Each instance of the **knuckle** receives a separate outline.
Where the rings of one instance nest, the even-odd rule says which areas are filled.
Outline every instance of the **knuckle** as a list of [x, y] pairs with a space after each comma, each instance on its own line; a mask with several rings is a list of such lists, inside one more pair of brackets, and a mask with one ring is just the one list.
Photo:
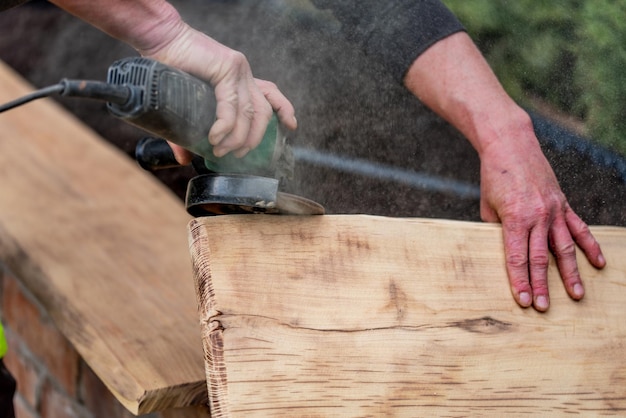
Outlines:
[[273, 114], [273, 110], [271, 106], [267, 101], [263, 101], [256, 106], [252, 106], [251, 109], [248, 109], [248, 115], [252, 121], [252, 119], [256, 119], [260, 122], [263, 123], [264, 127], [268, 124]]
[[578, 233], [590, 234], [590, 230], [587, 224], [571, 209], [566, 209], [563, 216], [564, 216], [566, 224], [568, 225], [569, 229]]
[[247, 65], [247, 60], [245, 56], [242, 52], [235, 50], [229, 50], [229, 51], [227, 59], [233, 65], [239, 66], [243, 65]]
[[263, 80], [259, 82], [261, 83], [261, 84], [265, 90], [278, 90], [278, 88], [277, 84], [271, 81], [267, 80]]
[[256, 112], [253, 104], [251, 103], [247, 103], [242, 107], [241, 112], [244, 117], [250, 121], [254, 119]]
[[587, 250], [587, 252], [592, 253], [597, 253], [597, 254], [601, 253], [601, 248], [599, 243], [598, 243], [594, 238], [589, 250]]
[[528, 261], [526, 256], [523, 254], [519, 253], [515, 252], [517, 253], [511, 253], [506, 255], [506, 264], [515, 269], [525, 269]]
[[547, 281], [543, 280], [534, 280], [532, 284], [533, 294], [537, 296], [542, 295], [547, 295], [549, 292], [548, 284]]
[[577, 265], [573, 265], [568, 268], [563, 268], [561, 272], [562, 277], [564, 282], [567, 286], [572, 287], [578, 283], [582, 283]]
[[554, 249], [556, 257], [561, 258], [570, 258], [575, 255], [576, 251], [576, 246], [574, 242], [573, 241], [569, 241], [569, 242], [563, 244], [557, 245]]
[[578, 224], [576, 227], [579, 232], [582, 236], [586, 236], [591, 235], [591, 232], [589, 227], [584, 221], [580, 220], [579, 219]]
[[503, 220], [504, 227], [512, 234], [520, 236], [525, 235], [527, 231], [533, 227], [533, 225], [537, 224], [537, 217], [529, 210], [525, 210], [522, 208], [512, 208], [510, 207], [503, 211], [501, 217]]
[[513, 288], [516, 289], [521, 290], [519, 291], [527, 290], [530, 288], [528, 278], [520, 277], [513, 277], [510, 279], [510, 283]]
[[530, 265], [534, 268], [547, 269], [549, 265], [549, 256], [545, 253], [537, 253], [539, 254], [535, 254], [531, 255], [530, 260]]
[[549, 223], [552, 217], [552, 211], [549, 205], [546, 204], [546, 202], [540, 202], [533, 207], [529, 214], [531, 216], [535, 219], [536, 223], [545, 225]]

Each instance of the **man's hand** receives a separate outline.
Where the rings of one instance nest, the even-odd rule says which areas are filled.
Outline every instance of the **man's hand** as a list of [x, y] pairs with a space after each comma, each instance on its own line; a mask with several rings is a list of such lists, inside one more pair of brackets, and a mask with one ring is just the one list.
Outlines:
[[[281, 123], [290, 130], [296, 130], [297, 124], [293, 106], [273, 83], [253, 78], [250, 66], [244, 55], [222, 45], [205, 35], [185, 25], [181, 32], [170, 42], [163, 47], [156, 50], [147, 51], [142, 54], [186, 71], [202, 79], [208, 80], [214, 87], [217, 102], [216, 119], [208, 135], [208, 140], [213, 146], [214, 155], [220, 157], [232, 151], [236, 157], [243, 157], [260, 143], [273, 113], [276, 112]], [[192, 156], [179, 147], [172, 146], [179, 162], [186, 163]]]
[[519, 125], [514, 141], [504, 140], [483, 149], [481, 155], [481, 217], [486, 222], [502, 222], [506, 265], [513, 296], [522, 307], [534, 306], [538, 311], [547, 311], [550, 301], [548, 289], [547, 272], [549, 264], [549, 251], [554, 255], [567, 293], [575, 300], [580, 300], [584, 295], [584, 288], [578, 270], [576, 255], [576, 244], [580, 247], [591, 264], [598, 268], [604, 267], [605, 263], [600, 247], [586, 225], [571, 208], [560, 188], [552, 170], [538, 145], [529, 119], [526, 126]]
[[[293, 106], [273, 82], [259, 79], [253, 79], [257, 87], [271, 106], [271, 114], [265, 116], [257, 115], [256, 119], [262, 122], [258, 130], [253, 131], [251, 123], [246, 137], [244, 133], [236, 137], [234, 132], [237, 126], [237, 110], [234, 106], [226, 107], [225, 117], [216, 117], [221, 122], [216, 128], [217, 120], [209, 134], [209, 141], [214, 147], [215, 156], [222, 156], [233, 150], [237, 157], [242, 157], [259, 144], [264, 134], [268, 123], [274, 112], [276, 113], [283, 126], [292, 131], [296, 130], [297, 123]], [[193, 157], [192, 153], [171, 142], [169, 144], [173, 151], [177, 161], [183, 165], [189, 164]], [[222, 135], [220, 130], [230, 130], [230, 134]], [[220, 141], [220, 137], [229, 138], [232, 142]], [[242, 124], [247, 125], [245, 118]], [[266, 107], [261, 101], [260, 106]], [[239, 148], [233, 148], [239, 144]], [[218, 140], [212, 139], [217, 137]]]
[[[293, 106], [273, 83], [254, 79], [248, 62], [244, 55], [221, 44], [184, 23], [175, 8], [165, 0], [137, 0], [133, 1], [119, 0], [51, 0], [57, 5], [135, 48], [140, 54], [178, 68], [210, 83], [214, 88], [217, 102], [216, 115], [207, 114], [207, 118], [216, 118], [207, 138], [213, 146], [214, 154], [219, 157], [231, 152], [238, 157], [242, 157], [261, 142], [268, 123], [275, 111], [286, 129], [295, 130], [297, 125]], [[188, 164], [193, 156], [183, 148], [170, 144], [180, 164]]]
[[459, 32], [436, 43], [417, 58], [409, 69], [404, 81], [407, 88], [428, 106], [462, 132], [478, 152], [481, 160], [481, 217], [487, 222], [502, 222], [507, 270], [514, 298], [523, 307], [533, 306], [540, 311], [548, 310], [549, 303], [547, 272], [551, 251], [555, 256], [558, 268], [568, 294], [577, 301], [584, 296], [584, 289], [578, 270], [576, 256], [576, 243], [595, 267], [602, 268], [605, 264], [600, 248], [587, 226], [570, 208], [553, 172], [540, 148], [529, 117], [505, 92], [486, 62], [467, 34]]

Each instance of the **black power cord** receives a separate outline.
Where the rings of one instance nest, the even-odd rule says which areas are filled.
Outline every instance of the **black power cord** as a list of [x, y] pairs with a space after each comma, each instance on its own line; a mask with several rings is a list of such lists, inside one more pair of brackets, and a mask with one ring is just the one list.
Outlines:
[[110, 102], [121, 105], [126, 105], [133, 102], [140, 92], [135, 88], [124, 85], [115, 85], [100, 81], [63, 79], [58, 83], [38, 90], [7, 103], [0, 105], [0, 113], [28, 103], [31, 101], [57, 94], [62, 96], [73, 97], [87, 98]]
[[46, 87], [7, 103], [0, 106], [0, 112], [3, 112], [25, 104], [29, 102], [37, 99], [46, 97], [50, 96], [54, 94], [60, 94], [64, 90], [64, 86], [61, 83]]

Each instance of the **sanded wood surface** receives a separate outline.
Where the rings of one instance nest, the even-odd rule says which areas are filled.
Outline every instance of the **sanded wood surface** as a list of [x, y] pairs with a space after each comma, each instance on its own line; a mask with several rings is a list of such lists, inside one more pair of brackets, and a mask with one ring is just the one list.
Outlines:
[[626, 228], [592, 227], [609, 263], [604, 270], [595, 270], [579, 252], [578, 258], [587, 293], [581, 302], [572, 301], [565, 292], [553, 262], [550, 270], [551, 308], [546, 314], [518, 307], [511, 297], [503, 260], [500, 226], [480, 223], [345, 215], [300, 218], [245, 215], [196, 219], [190, 225], [190, 245], [194, 262], [203, 333], [210, 403], [213, 417], [284, 416], [566, 416], [625, 416], [626, 408]]
[[[8, 266], [29, 288], [49, 312], [56, 324], [117, 398], [132, 412], [141, 413], [206, 402], [204, 367], [191, 265], [187, 242], [187, 224], [190, 219], [179, 200], [138, 166], [48, 99], [0, 114], [0, 262]], [[5, 102], [29, 92], [32, 88], [0, 62], [0, 102]]]

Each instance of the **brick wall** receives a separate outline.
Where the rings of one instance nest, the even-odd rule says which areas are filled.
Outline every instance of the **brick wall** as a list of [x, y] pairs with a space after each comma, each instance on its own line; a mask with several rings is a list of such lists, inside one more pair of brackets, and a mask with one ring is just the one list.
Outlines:
[[[0, 264], [0, 314], [9, 346], [9, 350], [5, 358], [5, 364], [17, 381], [17, 392], [14, 402], [17, 418], [128, 418], [134, 416], [121, 405], [82, 359], [67, 339], [61, 334], [45, 311], [32, 295], [15, 276]], [[205, 418], [210, 415], [205, 407], [194, 407], [143, 415], [150, 418]]]

